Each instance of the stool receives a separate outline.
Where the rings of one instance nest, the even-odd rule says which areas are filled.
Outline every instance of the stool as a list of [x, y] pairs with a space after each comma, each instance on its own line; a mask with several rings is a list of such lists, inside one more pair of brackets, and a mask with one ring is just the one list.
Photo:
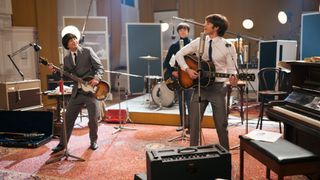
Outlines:
[[[244, 119], [243, 102], [245, 86], [246, 85], [245, 82], [241, 81], [239, 81], [236, 87], [237, 89], [239, 90], [240, 98], [240, 108], [239, 112], [240, 110], [241, 123], [243, 124]], [[232, 90], [234, 87], [231, 86], [229, 82], [226, 83], [227, 89], [227, 112], [228, 116], [230, 112], [230, 98]]]
[[281, 180], [286, 176], [295, 175], [311, 175], [310, 177], [313, 179], [320, 179], [320, 161], [319, 157], [315, 154], [296, 145], [280, 137], [276, 142], [272, 143], [253, 140], [248, 139], [242, 136], [239, 136], [240, 140], [240, 180], [243, 180], [244, 162], [244, 151], [245, 151], [266, 166], [266, 175], [269, 180], [270, 178], [270, 169], [278, 175], [278, 179]]

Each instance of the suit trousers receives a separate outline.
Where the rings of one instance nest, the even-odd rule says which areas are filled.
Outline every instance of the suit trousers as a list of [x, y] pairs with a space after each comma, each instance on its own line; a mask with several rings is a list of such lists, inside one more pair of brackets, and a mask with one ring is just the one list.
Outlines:
[[226, 98], [227, 88], [224, 82], [216, 82], [210, 86], [205, 88], [201, 88], [201, 93], [200, 91], [201, 96], [200, 109], [200, 121], [199, 119], [198, 94], [198, 89], [196, 88], [193, 94], [191, 102], [190, 127], [190, 146], [199, 146], [199, 133], [200, 135], [199, 121], [203, 122], [202, 121], [205, 110], [210, 101], [212, 108], [212, 115], [219, 140], [220, 144], [228, 150], [229, 150], [228, 127], [227, 115]]
[[[97, 132], [98, 134], [98, 119], [100, 115], [99, 111], [99, 103], [92, 94], [85, 94], [81, 92], [83, 91], [78, 92], [78, 93], [70, 99], [66, 109], [65, 119], [66, 127], [67, 142], [69, 141], [75, 122], [80, 112], [84, 106], [85, 105], [88, 111], [89, 123], [88, 122], [89, 130], [89, 136], [91, 143], [96, 142], [98, 137]], [[63, 133], [61, 133], [60, 140], [60, 145], [64, 145]], [[63, 127], [62, 130], [63, 132]]]

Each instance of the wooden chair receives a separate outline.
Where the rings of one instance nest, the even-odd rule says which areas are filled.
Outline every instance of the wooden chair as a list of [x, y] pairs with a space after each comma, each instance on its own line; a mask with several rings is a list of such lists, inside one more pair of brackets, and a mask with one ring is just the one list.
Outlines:
[[[270, 67], [269, 67], [261, 69], [258, 73], [259, 85], [258, 97], [260, 102], [260, 112], [256, 128], [258, 128], [262, 129], [262, 125], [265, 107], [269, 105], [269, 101], [271, 101], [276, 100], [274, 99], [280, 100], [284, 99], [288, 92], [282, 90], [282, 87], [284, 83], [285, 72], [283, 70], [282, 72], [280, 68]], [[279, 122], [279, 128], [281, 134], [281, 122]]]

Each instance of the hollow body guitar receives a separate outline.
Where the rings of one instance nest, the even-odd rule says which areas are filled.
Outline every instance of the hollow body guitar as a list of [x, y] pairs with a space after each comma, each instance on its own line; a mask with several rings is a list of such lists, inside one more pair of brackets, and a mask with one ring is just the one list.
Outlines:
[[[217, 77], [224, 78], [228, 78], [233, 74], [223, 73], [216, 73], [214, 64], [210, 61], [211, 62], [204, 61], [200, 61], [201, 68], [200, 77], [200, 86], [203, 87], [207, 87], [211, 85], [215, 82], [215, 78]], [[191, 79], [188, 74], [188, 73], [184, 71], [179, 68], [178, 75], [179, 73], [179, 82], [180, 86], [184, 89], [186, 89], [198, 86], [198, 79]], [[198, 59], [196, 56], [192, 55], [188, 55], [184, 57], [185, 61], [189, 68], [193, 69], [193, 70], [197, 71], [198, 67]], [[237, 75], [238, 79], [242, 80], [253, 81], [255, 80], [255, 76], [254, 74], [250, 74], [240, 73], [241, 74]]]
[[[87, 93], [92, 93], [97, 100], [102, 100], [106, 99], [107, 96], [110, 91], [110, 86], [106, 81], [102, 80], [100, 80], [98, 84], [94, 86], [89, 85], [89, 81], [93, 79], [93, 77], [88, 77], [84, 79], [82, 79], [69, 73], [65, 71], [62, 71], [59, 67], [52, 65], [52, 67], [67, 77], [68, 77], [74, 81], [78, 82], [78, 83], [83, 91]], [[47, 59], [40, 57], [40, 63], [41, 63], [48, 66], [49, 64], [47, 60]]]

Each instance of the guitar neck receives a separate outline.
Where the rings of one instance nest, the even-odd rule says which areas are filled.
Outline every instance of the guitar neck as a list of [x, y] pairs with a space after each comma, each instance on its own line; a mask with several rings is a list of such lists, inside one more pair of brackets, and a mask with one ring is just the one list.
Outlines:
[[224, 78], [228, 78], [233, 74], [221, 73], [215, 73], [215, 77]]
[[74, 76], [71, 74], [67, 72], [60, 69], [59, 67], [52, 65], [53, 67], [61, 73], [74, 81], [84, 84], [85, 84], [85, 81], [78, 77]]

